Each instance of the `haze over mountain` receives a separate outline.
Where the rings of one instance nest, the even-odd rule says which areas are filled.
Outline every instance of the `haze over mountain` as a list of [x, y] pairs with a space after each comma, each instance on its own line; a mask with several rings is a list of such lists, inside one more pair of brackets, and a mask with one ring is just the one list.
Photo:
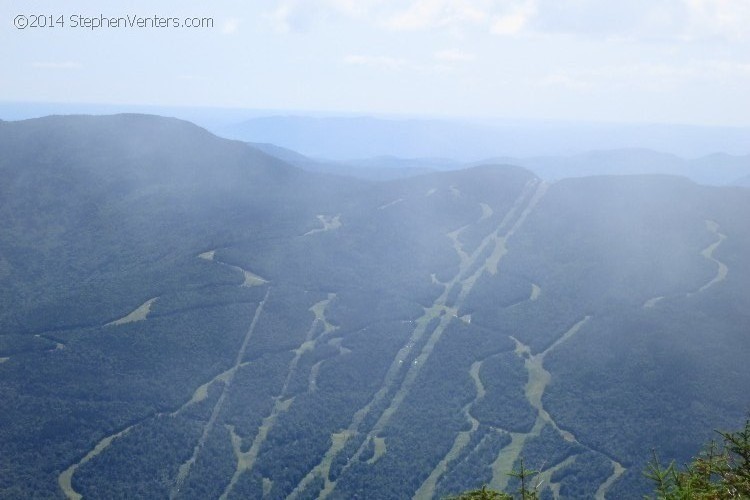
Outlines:
[[517, 120], [502, 120], [376, 118], [366, 116], [340, 117], [278, 115], [253, 118], [241, 123], [215, 129], [220, 135], [245, 141], [269, 143], [288, 148], [309, 156], [341, 160], [388, 155], [407, 158], [425, 157], [472, 161], [499, 156], [524, 157], [546, 155], [572, 155], [594, 150], [645, 148], [691, 158], [722, 152], [735, 155], [750, 155], [750, 129], [739, 127], [716, 127], [660, 124], [644, 124]]
[[497, 162], [510, 163], [526, 167], [545, 179], [553, 180], [571, 177], [580, 177], [598, 175], [666, 174], [686, 177], [700, 184], [715, 185], [727, 185], [732, 184], [750, 173], [750, 155], [730, 155], [723, 153], [716, 153], [693, 159], [686, 159], [673, 155], [645, 149], [619, 149], [621, 150], [592, 151], [576, 155], [521, 158], [504, 157], [492, 159]]
[[[742, 187], [711, 187], [668, 175], [594, 176], [546, 182], [521, 166], [494, 164], [378, 182], [300, 169], [268, 152], [297, 163], [306, 161], [292, 152], [221, 138], [182, 120], [132, 114], [108, 116], [57, 116], [0, 124], [0, 399], [0, 498], [112, 498], [133, 495], [143, 498], [434, 498], [487, 483], [496, 488], [513, 487], [507, 475], [522, 455], [527, 466], [541, 470], [542, 494], [573, 498], [637, 498], [647, 489], [641, 472], [654, 447], [664, 460], [686, 461], [716, 428], [735, 428], [748, 411], [750, 339], [750, 190]], [[584, 157], [583, 169], [598, 162], [595, 154]], [[348, 138], [332, 128], [330, 142]], [[697, 162], [731, 161], [714, 156]]]
[[313, 159], [288, 149], [269, 144], [249, 143], [255, 147], [305, 170], [343, 175], [372, 180], [385, 180], [409, 177], [426, 173], [460, 169], [488, 164], [511, 164], [527, 168], [545, 180], [554, 180], [595, 175], [665, 174], [686, 177], [700, 184], [720, 186], [725, 185], [741, 185], [750, 173], [750, 155], [736, 156], [718, 153], [691, 160], [684, 159], [677, 156], [644, 149], [633, 149], [594, 151], [572, 156], [554, 156], [519, 158], [515, 157], [498, 157], [467, 163], [441, 158], [402, 158], [385, 156], [354, 160], [335, 161], [322, 159]]

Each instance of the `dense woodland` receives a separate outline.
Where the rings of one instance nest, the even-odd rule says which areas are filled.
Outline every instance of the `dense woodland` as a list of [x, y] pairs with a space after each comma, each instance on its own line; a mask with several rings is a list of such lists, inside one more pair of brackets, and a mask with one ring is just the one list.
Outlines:
[[750, 190], [708, 187], [670, 176], [599, 176], [545, 183], [523, 168], [496, 164], [379, 183], [300, 170], [240, 142], [222, 140], [187, 122], [150, 116], [120, 115], [108, 117], [53, 117], [0, 124], [0, 399], [0, 498], [135, 498], [438, 498], [484, 485], [511, 490], [518, 485], [506, 473], [524, 463], [544, 476], [541, 498], [638, 497], [651, 488], [643, 472], [654, 448], [663, 460], [687, 461], [716, 428], [737, 428], [750, 408], [750, 374], [744, 361], [750, 356]]

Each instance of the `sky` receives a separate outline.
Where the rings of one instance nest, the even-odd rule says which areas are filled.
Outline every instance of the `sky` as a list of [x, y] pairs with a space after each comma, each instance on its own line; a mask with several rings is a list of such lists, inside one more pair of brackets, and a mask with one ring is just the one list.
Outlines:
[[[78, 0], [0, 0], [0, 100], [15, 102], [105, 103], [170, 106], [195, 106], [441, 117], [465, 117], [750, 126], [750, 0], [269, 0], [257, 1], [223, 0], [96, 1]], [[102, 16], [118, 18], [211, 18], [214, 26], [201, 28], [114, 26], [93, 29], [79, 25]], [[31, 27], [35, 16], [52, 16], [54, 27]], [[29, 25], [23, 30], [13, 25], [21, 15]]]

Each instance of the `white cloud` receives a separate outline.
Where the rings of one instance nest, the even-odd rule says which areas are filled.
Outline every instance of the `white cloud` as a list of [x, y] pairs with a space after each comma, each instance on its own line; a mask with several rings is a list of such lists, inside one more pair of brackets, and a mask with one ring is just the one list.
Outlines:
[[488, 17], [488, 8], [491, 3], [484, 0], [475, 1], [459, 0], [415, 0], [406, 10], [402, 10], [389, 16], [383, 24], [387, 28], [402, 31], [449, 27], [454, 28], [464, 25], [482, 25]]
[[395, 70], [396, 70], [411, 66], [407, 60], [400, 58], [396, 58], [384, 56], [346, 55], [343, 60], [347, 64], [353, 65], [370, 66]]
[[[579, 36], [636, 41], [658, 40], [679, 42], [710, 39], [721, 39], [733, 41], [750, 39], [750, 0], [629, 0], [625, 1], [585, 0], [573, 0], [565, 2], [558, 0], [534, 0], [537, 4], [537, 14], [528, 24], [528, 29], [541, 33], [557, 33]], [[514, 25], [511, 18], [506, 25], [512, 30]]]
[[537, 13], [538, 9], [535, 0], [526, 0], [519, 3], [510, 5], [507, 10], [494, 18], [491, 27], [491, 33], [498, 35], [516, 35], [522, 32]]
[[445, 50], [438, 51], [433, 54], [434, 59], [445, 62], [467, 62], [475, 60], [476, 56], [473, 54], [464, 52], [458, 49], [447, 49]]
[[436, 52], [433, 56], [436, 62], [425, 64], [408, 59], [381, 55], [374, 56], [370, 55], [352, 54], [348, 55], [343, 58], [343, 62], [348, 65], [367, 67], [383, 70], [394, 71], [406, 71], [424, 74], [443, 74], [452, 72], [456, 69], [450, 64], [458, 61], [455, 57], [461, 57], [463, 61], [470, 60], [472, 56], [468, 54], [459, 53], [451, 54], [444, 54], [442, 56], [453, 57], [451, 60], [439, 59]]
[[746, 0], [686, 0], [689, 15], [688, 36], [692, 38], [717, 37], [733, 40], [745, 40], [750, 38], [750, 1]]
[[195, 82], [199, 82], [208, 81], [208, 80], [209, 79], [204, 76], [195, 75], [191, 74], [179, 74], [181, 75], [177, 75], [177, 79], [185, 81]]
[[606, 65], [590, 69], [576, 70], [559, 70], [546, 75], [534, 83], [543, 87], [560, 87], [578, 91], [609, 90], [616, 88], [626, 88], [630, 90], [661, 91], [669, 91], [683, 88], [687, 85], [706, 83], [719, 88], [729, 85], [750, 85], [750, 64], [721, 60], [701, 60], [682, 65], [649, 63], [617, 65]]
[[542, 87], [562, 87], [570, 90], [585, 91], [592, 89], [592, 83], [584, 80], [580, 76], [576, 76], [563, 72], [556, 72], [545, 76], [536, 83]]
[[230, 18], [225, 21], [222, 26], [221, 30], [222, 34], [229, 35], [236, 33], [238, 29], [240, 24], [240, 20], [236, 18]]
[[279, 33], [302, 32], [308, 31], [314, 23], [331, 17], [340, 16], [347, 18], [367, 18], [373, 16], [375, 12], [375, 7], [383, 0], [320, 0], [316, 1], [304, 0], [280, 0], [275, 9], [266, 13], [264, 17], [271, 22], [271, 26]]
[[377, 4], [382, 3], [380, 0], [324, 0], [323, 4], [329, 7], [338, 13], [351, 17], [366, 17], [372, 13], [373, 9]]
[[71, 61], [65, 61], [61, 62], [34, 62], [30, 65], [35, 68], [45, 69], [62, 70], [66, 70], [79, 69], [83, 66], [80, 63]]
[[557, 34], [627, 40], [668, 40], [679, 41], [712, 38], [735, 40], [750, 39], [750, 0], [469, 0], [278, 0], [275, 9], [265, 15], [278, 32], [306, 32], [315, 24], [339, 18], [357, 19], [378, 27], [395, 31], [413, 31], [443, 29], [460, 34], [470, 30], [510, 36], [526, 33]]
[[274, 30], [279, 33], [304, 32], [308, 30], [312, 22], [315, 15], [315, 6], [310, 2], [301, 2], [297, 0], [286, 0], [279, 3], [278, 7], [272, 12], [266, 13], [265, 17], [270, 21]]

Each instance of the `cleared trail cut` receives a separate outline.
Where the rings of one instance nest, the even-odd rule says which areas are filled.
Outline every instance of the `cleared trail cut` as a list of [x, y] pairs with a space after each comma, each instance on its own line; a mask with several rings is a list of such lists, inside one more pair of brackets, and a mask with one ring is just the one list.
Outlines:
[[[726, 279], [729, 270], [727, 265], [714, 257], [714, 253], [725, 240], [727, 236], [719, 231], [720, 227], [718, 223], [707, 219], [705, 223], [707, 230], [717, 236], [717, 240], [709, 245], [700, 252], [701, 256], [717, 265], [717, 271], [714, 277], [696, 290], [684, 294], [685, 297], [690, 297], [696, 294], [704, 291], [720, 283]], [[662, 296], [658, 296], [649, 299], [643, 304], [643, 308], [653, 308], [666, 297]]]
[[[531, 353], [530, 347], [524, 344], [514, 337], [510, 337], [516, 344], [515, 354], [524, 360], [524, 366], [527, 371], [528, 377], [525, 387], [525, 396], [530, 405], [537, 411], [537, 417], [531, 431], [527, 433], [510, 433], [512, 439], [510, 444], [501, 449], [492, 466], [493, 473], [490, 487], [502, 491], [507, 487], [510, 477], [508, 473], [512, 470], [522, 451], [527, 439], [538, 437], [545, 426], [550, 425], [565, 441], [575, 443], [590, 451], [601, 454], [611, 462], [614, 468], [614, 474], [607, 479], [598, 489], [603, 498], [610, 486], [621, 476], [625, 469], [620, 463], [580, 442], [571, 432], [560, 428], [554, 419], [544, 407], [542, 399], [547, 386], [551, 380], [551, 374], [545, 369], [543, 364], [545, 356], [578, 333], [581, 328], [590, 320], [592, 316], [586, 316], [561, 335], [552, 345], [542, 352], [535, 355]], [[551, 475], [552, 469], [560, 469], [568, 465], [564, 461], [540, 472], [539, 478], [548, 480]]]
[[707, 220], [706, 225], [707, 229], [718, 237], [717, 241], [716, 241], [700, 252], [703, 257], [716, 263], [718, 267], [716, 276], [711, 280], [700, 288], [697, 292], [701, 292], [713, 286], [726, 279], [728, 272], [728, 266], [722, 262], [713, 257], [715, 251], [727, 237], [725, 234], [719, 232], [720, 226], [714, 221]]
[[246, 269], [220, 261], [215, 258], [216, 250], [209, 250], [198, 255], [199, 258], [217, 263], [228, 267], [242, 273], [244, 279], [240, 286], [245, 287], [261, 286], [269, 283], [269, 281]]
[[[495, 231], [486, 236], [479, 247], [470, 258], [465, 260], [457, 277], [461, 287], [455, 308], [459, 309], [470, 292], [479, 277], [484, 273], [492, 275], [497, 273], [499, 263], [503, 256], [507, 254], [506, 242], [511, 235], [515, 233], [540, 200], [547, 190], [547, 184], [536, 181], [530, 181], [527, 185]], [[470, 410], [474, 403], [484, 396], [484, 388], [479, 377], [479, 369], [482, 362], [475, 362], [469, 371], [474, 381], [477, 392], [475, 400], [466, 405], [462, 410], [466, 419], [470, 426], [470, 430], [460, 432], [456, 437], [453, 445], [448, 452], [440, 461], [414, 495], [413, 499], [424, 499], [433, 497], [435, 487], [442, 476], [447, 472], [448, 464], [457, 457], [470, 441], [472, 435], [479, 426], [479, 422], [470, 414]], [[488, 245], [492, 245], [493, 250], [489, 257], [470, 275], [464, 276], [474, 265], [477, 258]], [[458, 240], [459, 230], [452, 239], [455, 245], [459, 245]], [[510, 225], [509, 229], [502, 231]]]
[[318, 233], [323, 232], [334, 230], [339, 228], [343, 225], [340, 220], [340, 214], [335, 216], [317, 215], [317, 219], [321, 222], [323, 227], [311, 230], [304, 234], [303, 236], [306, 236]]
[[198, 442], [194, 448], [192, 456], [184, 463], [180, 467], [173, 487], [170, 493], [170, 499], [174, 499], [178, 496], [183, 485], [189, 474], [191, 467], [195, 462], [207, 439], [225, 402], [235, 374], [237, 369], [241, 364], [244, 357], [247, 346], [270, 293], [270, 286], [263, 299], [257, 307], [250, 326], [237, 353], [236, 359], [232, 371], [227, 377], [219, 399], [215, 404], [208, 420], [204, 425], [202, 434]]
[[106, 324], [105, 326], [113, 326], [146, 320], [152, 305], [159, 297], [155, 297], [148, 300], [139, 306], [134, 310], [125, 316], [121, 318]]
[[304, 340], [295, 351], [295, 355], [288, 365], [287, 374], [283, 385], [279, 393], [276, 397], [270, 414], [265, 417], [249, 449], [243, 452], [241, 448], [242, 438], [237, 435], [233, 427], [228, 427], [231, 436], [233, 449], [236, 461], [236, 469], [229, 483], [220, 497], [221, 500], [226, 499], [233, 489], [242, 474], [251, 470], [254, 466], [261, 448], [267, 437], [275, 425], [280, 414], [289, 410], [294, 398], [287, 395], [289, 385], [296, 370], [300, 359], [304, 353], [314, 348], [314, 335], [318, 330], [318, 325], [322, 323], [325, 327], [320, 335], [334, 331], [336, 328], [326, 320], [325, 313], [327, 307], [336, 295], [330, 292], [327, 298], [311, 306], [309, 310], [314, 314], [314, 318], [307, 332]]
[[[224, 372], [217, 375], [207, 382], [196, 389], [190, 399], [170, 415], [175, 416], [188, 407], [203, 400], [207, 397], [209, 385], [221, 380], [225, 385], [222, 393], [212, 412], [211, 416], [204, 427], [204, 432], [194, 450], [193, 456], [185, 463], [181, 464], [175, 484], [170, 494], [170, 498], [175, 498], [210, 431], [226, 396], [226, 391], [237, 369], [243, 365], [242, 360], [248, 342], [264, 304], [270, 292], [270, 287], [266, 292], [264, 299], [257, 308], [253, 320], [240, 348], [234, 366]], [[80, 500], [83, 496], [72, 488], [72, 478], [78, 468], [94, 458], [109, 446], [118, 438], [126, 434], [138, 424], [134, 424], [102, 439], [78, 462], [70, 466], [58, 476], [58, 484], [67, 498], [73, 500]], [[149, 314], [151, 306], [159, 297], [153, 297], [127, 315], [103, 326], [113, 326], [145, 320]], [[223, 265], [229, 265], [215, 260], [215, 249], [198, 254], [198, 258], [219, 263]], [[63, 349], [65, 345], [55, 341], [56, 345], [55, 350]], [[245, 275], [246, 271], [235, 266], [229, 266], [237, 269]]]
[[404, 198], [400, 198], [393, 201], [377, 207], [378, 210], [383, 210], [390, 207], [395, 205], [404, 201]]
[[72, 485], [72, 478], [77, 469], [91, 460], [111, 445], [114, 440], [126, 434], [138, 424], [134, 424], [114, 434], [107, 436], [99, 441], [92, 450], [87, 453], [80, 461], [70, 466], [58, 476], [58, 484], [67, 498], [71, 500], [80, 500], [83, 498], [81, 494], [75, 491]]
[[421, 499], [428, 499], [433, 498], [435, 489], [441, 477], [447, 472], [449, 464], [457, 459], [465, 447], [469, 444], [472, 434], [479, 428], [479, 421], [470, 414], [471, 408], [485, 396], [486, 392], [479, 376], [479, 371], [484, 360], [480, 361], [475, 361], [470, 368], [469, 373], [475, 385], [475, 397], [461, 409], [467, 421], [470, 422], [470, 429], [466, 431], [462, 431], [458, 433], [451, 448], [448, 452], [440, 461], [413, 496], [414, 500]]
[[606, 498], [606, 494], [610, 488], [622, 475], [626, 470], [620, 463], [616, 461], [612, 461], [614, 469], [613, 473], [609, 476], [605, 482], [600, 485], [595, 494], [595, 500], [603, 500]]
[[[430, 307], [426, 307], [423, 314], [416, 322], [415, 329], [407, 342], [399, 351], [390, 366], [380, 388], [366, 405], [356, 412], [348, 428], [332, 436], [333, 443], [322, 459], [298, 484], [288, 498], [295, 499], [318, 477], [323, 479], [324, 487], [317, 498], [324, 499], [336, 488], [336, 482], [329, 479], [330, 464], [352, 436], [361, 435], [360, 425], [373, 408], [380, 406], [388, 394], [393, 393], [387, 406], [380, 414], [374, 425], [364, 434], [361, 444], [339, 475], [343, 475], [351, 463], [355, 463], [369, 444], [378, 438], [390, 419], [398, 410], [424, 365], [452, 319], [457, 316], [459, 308], [481, 273], [492, 273], [497, 271], [497, 264], [502, 256], [505, 242], [519, 227], [546, 191], [546, 184], [534, 179], [526, 185], [496, 230], [487, 235], [475, 251], [469, 255], [463, 248], [458, 237], [469, 224], [447, 234], [460, 260], [458, 273], [449, 281], [444, 284], [444, 290]], [[448, 305], [449, 293], [456, 284], [462, 288], [454, 304]], [[480, 264], [479, 259], [489, 245], [494, 245], [491, 255]], [[467, 444], [473, 430], [455, 446], [459, 451]], [[406, 368], [405, 363], [415, 349], [419, 350], [413, 361]], [[483, 208], [481, 217], [475, 223], [481, 222], [488, 211]], [[429, 329], [435, 318], [440, 319], [435, 326]], [[435, 485], [442, 473], [437, 473], [434, 478]], [[405, 375], [399, 376], [405, 368]], [[476, 267], [476, 272], [470, 272]]]

